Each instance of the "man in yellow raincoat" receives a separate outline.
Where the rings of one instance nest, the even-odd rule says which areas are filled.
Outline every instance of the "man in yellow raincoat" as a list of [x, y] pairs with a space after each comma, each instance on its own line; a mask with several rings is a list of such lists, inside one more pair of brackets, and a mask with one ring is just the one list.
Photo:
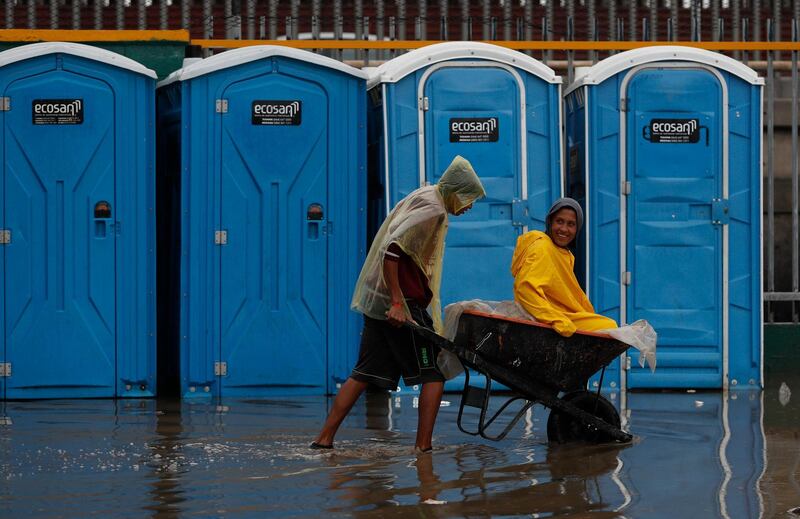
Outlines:
[[[384, 221], [373, 242], [356, 285], [351, 308], [364, 314], [364, 324], [358, 360], [348, 379], [339, 390], [322, 430], [310, 447], [316, 449], [331, 449], [338, 428], [369, 383], [388, 390], [396, 388], [401, 374], [407, 385], [422, 384], [418, 409], [418, 426], [415, 448], [423, 452], [430, 451], [434, 424], [440, 405], [444, 379], [436, 365], [438, 350], [433, 344], [425, 344], [402, 325], [407, 319], [442, 332], [441, 306], [439, 294], [445, 238], [449, 215], [460, 215], [470, 209], [475, 200], [485, 196], [482, 184], [467, 160], [457, 155], [436, 185], [419, 188], [400, 201]], [[429, 305], [433, 316], [426, 313]]]
[[595, 313], [594, 308], [579, 285], [574, 273], [574, 256], [567, 247], [572, 243], [583, 223], [583, 214], [578, 202], [570, 198], [561, 198], [552, 205], [546, 219], [546, 232], [531, 231], [518, 238], [512, 261], [511, 272], [514, 277], [514, 298], [527, 312], [539, 322], [551, 325], [562, 336], [571, 336], [576, 330], [591, 331], [616, 328], [617, 324], [614, 320]]

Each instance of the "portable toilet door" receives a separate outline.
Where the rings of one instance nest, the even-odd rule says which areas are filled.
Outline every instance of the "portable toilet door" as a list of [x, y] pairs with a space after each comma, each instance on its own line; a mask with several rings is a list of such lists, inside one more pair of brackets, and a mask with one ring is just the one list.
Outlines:
[[0, 73], [3, 181], [0, 193], [2, 207], [3, 337], [2, 357], [4, 396], [8, 399], [135, 396], [153, 396], [155, 389], [154, 207], [153, 180], [154, 153], [153, 128], [155, 73], [126, 57], [94, 47], [64, 43], [42, 43], [13, 48], [0, 54]]
[[[587, 291], [597, 310], [627, 323], [646, 318], [658, 333], [658, 366], [654, 374], [642, 367], [626, 359], [619, 381], [628, 388], [699, 388], [756, 387], [761, 385], [761, 245], [760, 241], [761, 115], [761, 80], [752, 69], [720, 54], [702, 50], [668, 46], [634, 50], [613, 56], [590, 68], [567, 91], [569, 145], [586, 151], [569, 155], [586, 161], [582, 166], [587, 212]], [[583, 124], [585, 135], [580, 137], [570, 126]]]
[[174, 105], [183, 107], [180, 141], [183, 147], [183, 191], [181, 253], [181, 384], [184, 395], [256, 396], [272, 394], [326, 394], [346, 378], [357, 353], [360, 316], [348, 310], [352, 291], [364, 258], [365, 236], [365, 73], [339, 62], [313, 53], [274, 46], [259, 46], [229, 51], [189, 65], [161, 84], [159, 95], [170, 96]]
[[467, 214], [449, 219], [441, 294], [443, 304], [469, 299], [503, 300], [513, 298], [513, 278], [510, 273], [510, 264], [517, 237], [531, 228], [543, 229], [548, 206], [562, 194], [560, 80], [553, 70], [527, 55], [491, 44], [472, 42], [448, 42], [424, 47], [393, 59], [380, 66], [370, 79], [372, 103], [382, 107], [382, 125], [376, 125], [384, 134], [381, 167], [386, 212], [410, 192], [423, 185], [436, 183], [454, 157], [459, 154], [470, 161], [488, 193]]

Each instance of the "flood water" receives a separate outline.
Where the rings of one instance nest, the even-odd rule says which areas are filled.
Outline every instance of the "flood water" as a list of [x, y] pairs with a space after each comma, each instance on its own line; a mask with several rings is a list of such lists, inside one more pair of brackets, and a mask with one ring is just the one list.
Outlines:
[[[0, 402], [0, 517], [84, 517], [92, 515], [122, 517], [290, 517], [551, 517], [708, 518], [800, 517], [789, 511], [800, 506], [800, 379], [771, 381], [765, 391], [636, 393], [610, 395], [635, 439], [630, 445], [548, 445], [546, 436], [547, 410], [537, 405], [503, 441], [493, 442], [462, 434], [456, 426], [460, 395], [446, 394], [437, 423], [434, 453], [416, 456], [412, 449], [417, 422], [414, 395], [371, 394], [359, 401], [337, 437], [336, 451], [320, 453], [306, 448], [327, 414], [328, 397], [299, 397], [211, 402], [149, 400]], [[793, 394], [778, 390], [782, 381]]]

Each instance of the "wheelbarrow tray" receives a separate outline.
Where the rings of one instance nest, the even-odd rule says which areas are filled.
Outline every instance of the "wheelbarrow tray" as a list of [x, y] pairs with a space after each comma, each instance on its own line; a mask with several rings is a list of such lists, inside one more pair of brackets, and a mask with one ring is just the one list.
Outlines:
[[[456, 336], [452, 342], [425, 328], [411, 325], [421, 337], [458, 356], [465, 366], [486, 375], [486, 389], [469, 386], [469, 372], [466, 377], [459, 417], [459, 429], [469, 434], [479, 434], [488, 439], [498, 440], [503, 438], [528, 408], [537, 403], [556, 411], [570, 415], [590, 429], [618, 442], [630, 442], [633, 436], [559, 397], [559, 393], [585, 389], [589, 378], [626, 350], [627, 345], [605, 334], [581, 332], [563, 338], [550, 327], [539, 323], [491, 315], [473, 311], [465, 311], [460, 318]], [[520, 399], [529, 401], [499, 436], [489, 436], [485, 431], [511, 402]], [[492, 378], [508, 387], [515, 395], [505, 403], [495, 415], [487, 421], [486, 416]], [[482, 408], [477, 432], [471, 432], [460, 426], [464, 405]]]
[[[555, 393], [586, 388], [589, 378], [627, 350], [629, 346], [605, 334], [586, 332], [577, 332], [570, 337], [562, 337], [549, 326], [534, 322], [502, 317], [466, 310], [460, 318], [454, 344], [465, 352], [477, 352], [484, 360], [535, 381]], [[496, 377], [498, 381], [504, 382], [500, 377]]]

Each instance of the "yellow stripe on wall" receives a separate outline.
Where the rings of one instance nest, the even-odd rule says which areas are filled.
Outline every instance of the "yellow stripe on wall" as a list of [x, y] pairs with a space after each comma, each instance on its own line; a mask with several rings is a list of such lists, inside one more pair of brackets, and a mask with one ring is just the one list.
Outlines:
[[188, 30], [64, 30], [59, 29], [49, 30], [5, 29], [0, 31], [0, 41], [7, 42], [44, 42], [51, 41], [74, 42], [115, 42], [138, 41], [172, 41], [189, 42], [190, 36]]

